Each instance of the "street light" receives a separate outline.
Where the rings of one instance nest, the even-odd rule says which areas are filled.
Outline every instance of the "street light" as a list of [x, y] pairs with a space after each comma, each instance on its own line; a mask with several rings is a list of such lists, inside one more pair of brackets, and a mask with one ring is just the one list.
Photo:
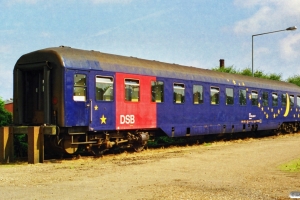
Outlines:
[[280, 30], [269, 32], [263, 33], [252, 35], [252, 75], [254, 78], [253, 65], [253, 37], [256, 36], [267, 34], [279, 32], [284, 31], [293, 31], [297, 29], [297, 27], [295, 26], [291, 26], [293, 27], [290, 27], [286, 29]]

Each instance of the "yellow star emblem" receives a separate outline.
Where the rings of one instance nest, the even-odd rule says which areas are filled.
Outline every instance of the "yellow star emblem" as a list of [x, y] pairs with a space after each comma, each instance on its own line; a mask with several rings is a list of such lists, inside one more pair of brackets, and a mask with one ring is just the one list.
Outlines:
[[98, 106], [96, 104], [94, 107], [95, 110], [98, 110]]
[[101, 123], [102, 124], [106, 124], [106, 119], [108, 119], [104, 117], [106, 116], [102, 115], [101, 119], [100, 117]]

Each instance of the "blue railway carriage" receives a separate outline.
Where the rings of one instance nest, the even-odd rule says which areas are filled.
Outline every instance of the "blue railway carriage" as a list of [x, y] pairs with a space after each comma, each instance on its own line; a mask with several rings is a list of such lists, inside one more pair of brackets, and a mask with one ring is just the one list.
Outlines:
[[37, 125], [45, 127], [52, 127], [49, 142], [53, 147], [61, 149], [70, 154], [76, 153], [79, 145], [83, 145], [89, 150], [97, 149], [102, 151], [113, 146], [130, 146], [138, 151], [142, 149], [151, 135], [162, 133], [170, 137], [196, 136], [210, 134], [230, 133], [263, 130], [279, 130], [289, 132], [295, 131], [299, 128], [300, 112], [300, 88], [293, 84], [233, 74], [222, 73], [204, 69], [165, 63], [92, 51], [81, 50], [62, 46], [60, 47], [43, 49], [20, 56], [14, 68], [14, 102], [13, 123], [17, 126], [30, 126]]

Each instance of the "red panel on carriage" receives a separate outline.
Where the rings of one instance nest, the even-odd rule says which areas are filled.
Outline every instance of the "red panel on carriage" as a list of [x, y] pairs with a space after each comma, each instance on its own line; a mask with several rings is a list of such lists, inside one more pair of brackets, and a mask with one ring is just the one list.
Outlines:
[[151, 82], [156, 80], [156, 78], [152, 76], [145, 76], [130, 74], [116, 73], [116, 130], [127, 129], [136, 129], [155, 128], [157, 122], [156, 117], [157, 113], [156, 108], [156, 103], [151, 101], [152, 96], [151, 87]]

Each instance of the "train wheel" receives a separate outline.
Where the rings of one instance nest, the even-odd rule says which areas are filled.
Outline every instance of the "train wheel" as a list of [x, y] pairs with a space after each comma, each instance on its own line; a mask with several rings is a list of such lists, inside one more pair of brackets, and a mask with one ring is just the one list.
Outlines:
[[110, 149], [105, 149], [94, 146], [95, 147], [91, 147], [90, 151], [89, 151], [91, 155], [95, 156], [96, 157], [102, 157], [105, 152], [109, 150]]
[[[76, 153], [77, 149], [78, 151], [78, 146], [80, 145], [76, 144], [72, 144], [72, 136], [65, 136], [63, 140], [63, 148], [65, 152], [65, 153], [69, 154], [73, 154]], [[78, 136], [73, 136], [73, 143], [77, 143], [78, 141]]]
[[274, 134], [276, 134], [278, 136], [282, 134], [282, 133], [281, 129], [277, 129], [273, 130]]
[[149, 136], [148, 132], [140, 132], [136, 135], [137, 139], [132, 145], [133, 149], [137, 152], [139, 152], [143, 150], [147, 144], [148, 140], [149, 140]]
[[136, 152], [140, 152], [144, 149], [145, 145], [138, 143], [140, 144], [133, 144], [133, 148]]
[[133, 143], [132, 148], [133, 146], [133, 149], [137, 152], [142, 152], [140, 151], [144, 150], [145, 146], [147, 145], [147, 141], [140, 141]]
[[293, 133], [293, 124], [289, 123], [286, 127], [286, 132], [290, 134]]
[[61, 145], [59, 145], [59, 141], [57, 137], [58, 136], [45, 136], [44, 146], [44, 150], [45, 158], [59, 157], [63, 157], [62, 156], [64, 152], [63, 149]]

